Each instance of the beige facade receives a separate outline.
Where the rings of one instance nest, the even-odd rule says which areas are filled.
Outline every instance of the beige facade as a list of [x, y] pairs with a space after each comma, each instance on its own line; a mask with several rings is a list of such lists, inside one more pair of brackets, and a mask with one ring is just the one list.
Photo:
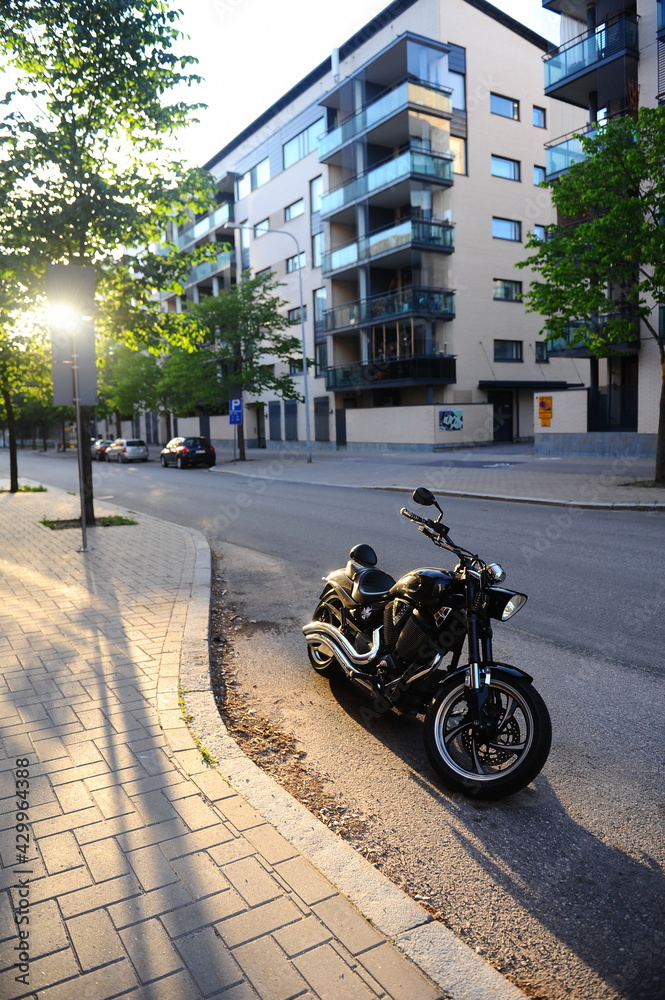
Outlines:
[[[544, 141], [573, 125], [567, 106], [543, 96], [544, 39], [481, 0], [397, 0], [206, 164], [219, 184], [220, 208], [176, 234], [182, 248], [213, 239], [221, 244], [217, 265], [202, 265], [192, 274], [185, 299], [216, 293], [238, 280], [241, 267], [255, 273], [270, 268], [284, 285], [280, 294], [298, 311], [302, 281], [307, 355], [318, 362], [307, 376], [312, 437], [318, 446], [437, 448], [534, 437], [533, 392], [556, 391], [588, 382], [587, 359], [550, 356], [539, 334], [541, 319], [526, 312], [518, 297], [532, 277], [514, 266], [525, 257], [528, 234], [554, 220], [548, 192], [538, 186], [545, 167]], [[247, 400], [245, 437], [254, 445], [306, 440], [304, 406], [267, 397]], [[206, 426], [215, 441], [232, 440], [228, 418], [213, 415]], [[178, 433], [201, 433], [198, 417], [180, 417]], [[187, 303], [171, 297], [165, 307], [180, 310]], [[227, 219], [248, 229], [224, 229]], [[294, 381], [304, 396], [302, 373]]]

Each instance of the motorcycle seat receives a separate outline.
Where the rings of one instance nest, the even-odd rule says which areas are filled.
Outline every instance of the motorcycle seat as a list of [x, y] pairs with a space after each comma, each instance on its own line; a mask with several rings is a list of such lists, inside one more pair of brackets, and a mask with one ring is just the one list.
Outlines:
[[352, 597], [357, 603], [369, 602], [375, 602], [388, 595], [388, 593], [395, 584], [394, 579], [388, 574], [378, 569], [368, 568], [361, 571], [356, 577], [353, 584]]

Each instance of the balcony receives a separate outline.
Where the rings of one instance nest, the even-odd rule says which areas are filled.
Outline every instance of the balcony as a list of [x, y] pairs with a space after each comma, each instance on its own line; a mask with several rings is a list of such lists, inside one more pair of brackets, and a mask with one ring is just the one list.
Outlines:
[[443, 320], [452, 320], [455, 315], [454, 291], [411, 286], [401, 290], [350, 303], [325, 311], [323, 318], [323, 329], [327, 334], [377, 323], [411, 314], [421, 316], [430, 316]]
[[407, 355], [397, 358], [332, 366], [325, 369], [325, 382], [327, 391], [336, 391], [352, 388], [357, 389], [386, 387], [395, 385], [414, 384], [452, 384], [456, 382], [456, 360], [454, 356], [428, 355]]
[[548, 181], [566, 172], [573, 163], [583, 162], [586, 157], [579, 136], [587, 136], [594, 133], [597, 126], [593, 125], [556, 139], [546, 145], [546, 177]]
[[[617, 312], [594, 316], [586, 320], [575, 320], [566, 324], [566, 331], [564, 335], [554, 340], [547, 340], [547, 355], [560, 356], [592, 357], [597, 356], [586, 344], [585, 334], [605, 340], [609, 354], [621, 354], [625, 355], [638, 353], [640, 348], [639, 329], [639, 320], [631, 313], [617, 311]], [[608, 322], [617, 319], [628, 320], [632, 338], [619, 341], [610, 339], [610, 335], [605, 329]]]
[[[387, 188], [394, 193], [397, 185], [412, 178], [424, 179], [446, 186], [453, 185], [453, 154], [442, 155], [415, 149], [408, 149], [396, 157], [392, 157], [362, 174], [332, 190], [323, 196], [321, 203], [321, 218], [329, 218], [337, 212], [349, 205]], [[394, 199], [398, 205], [399, 200]]]
[[191, 271], [185, 283], [187, 287], [200, 281], [232, 265], [235, 261], [235, 252], [234, 250], [220, 252], [215, 259], [203, 261], [195, 266]]
[[362, 111], [347, 119], [320, 139], [319, 146], [319, 159], [323, 162], [346, 143], [375, 128], [409, 107], [448, 118], [452, 117], [451, 89], [438, 87], [432, 83], [416, 80], [404, 80], [395, 87], [366, 106]]
[[407, 218], [398, 224], [381, 229], [325, 253], [322, 264], [322, 274], [329, 275], [336, 272], [353, 271], [360, 263], [392, 254], [398, 256], [401, 252], [403, 259], [392, 261], [394, 267], [408, 264], [408, 252], [413, 247], [451, 253], [454, 249], [454, 228], [451, 224], [442, 222]]
[[232, 211], [233, 206], [228, 203], [222, 203], [215, 211], [196, 222], [188, 223], [176, 239], [179, 250], [184, 250], [214, 231], [233, 218]]
[[[589, 93], [598, 89], [595, 78], [597, 69], [626, 56], [637, 59], [639, 55], [638, 44], [638, 20], [635, 15], [622, 15], [600, 25], [591, 31], [585, 32], [545, 56], [545, 94], [586, 109], [589, 105]], [[620, 63], [617, 67], [617, 73], [621, 74], [625, 71]]]
[[665, 39], [665, 0], [657, 0], [657, 39]]

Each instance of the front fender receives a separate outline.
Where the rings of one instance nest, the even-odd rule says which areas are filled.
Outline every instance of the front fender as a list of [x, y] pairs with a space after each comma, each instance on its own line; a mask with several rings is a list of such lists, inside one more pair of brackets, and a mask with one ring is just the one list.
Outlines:
[[[483, 668], [489, 668], [493, 676], [507, 675], [509, 677], [516, 677], [531, 683], [534, 678], [521, 668], [502, 662], [495, 661], [488, 664], [483, 664]], [[446, 680], [454, 676], [464, 675], [469, 668], [470, 664], [465, 664], [454, 671], [446, 675]]]

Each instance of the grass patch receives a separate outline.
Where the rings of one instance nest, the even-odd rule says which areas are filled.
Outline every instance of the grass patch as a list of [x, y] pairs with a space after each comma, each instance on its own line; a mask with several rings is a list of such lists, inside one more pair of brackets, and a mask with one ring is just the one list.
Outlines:
[[204, 762], [210, 767], [214, 767], [217, 762], [212, 753], [205, 747], [197, 733], [190, 728], [191, 724], [194, 720], [194, 716], [187, 710], [185, 701], [186, 689], [179, 687], [178, 694], [178, 702], [182, 717], [188, 727], [189, 731]]
[[[19, 484], [18, 488], [18, 492], [26, 493], [35, 492], [46, 492], [47, 488], [41, 485], [37, 486], [23, 485]], [[3, 488], [0, 492], [10, 492], [10, 490]]]
[[660, 484], [654, 480], [635, 480], [631, 481], [624, 482], [617, 484], [620, 486], [634, 486], [648, 488], [663, 488], [664, 484]]
[[[88, 525], [88, 527], [100, 526], [135, 525], [139, 523], [138, 521], [118, 515], [96, 517], [95, 525]], [[58, 530], [70, 528], [81, 528], [81, 518], [57, 520], [49, 519], [45, 517], [39, 522], [52, 530]]]

